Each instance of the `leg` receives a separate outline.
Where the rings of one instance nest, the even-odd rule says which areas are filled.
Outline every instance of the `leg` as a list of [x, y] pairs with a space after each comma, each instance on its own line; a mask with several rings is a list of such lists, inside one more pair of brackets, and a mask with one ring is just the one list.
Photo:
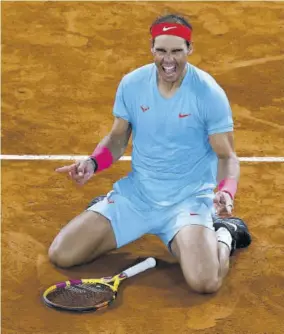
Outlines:
[[56, 265], [62, 267], [68, 267], [89, 262], [100, 255], [116, 248], [116, 242], [113, 230], [109, 220], [98, 213], [90, 211], [85, 211], [70, 222], [61, 230], [54, 240], [49, 249], [49, 259]]
[[185, 278], [189, 286], [194, 290], [201, 293], [211, 293], [217, 291], [220, 287], [224, 278], [228, 272], [230, 251], [229, 247], [225, 244], [218, 241], [213, 225], [212, 215], [213, 205], [213, 194], [201, 195], [178, 204], [175, 208], [170, 209], [167, 215], [169, 219], [159, 234], [164, 243], [169, 246], [170, 249], [179, 261]]
[[[209, 293], [217, 291], [221, 287], [222, 283], [228, 272], [229, 268], [229, 258], [237, 248], [241, 248], [248, 247], [251, 242], [251, 237], [245, 223], [240, 218], [214, 218], [214, 224], [212, 220], [211, 223], [205, 206], [205, 208], [199, 210], [198, 218], [194, 221], [187, 219], [182, 211], [176, 219], [176, 226], [186, 226], [181, 228], [172, 241], [171, 248], [173, 252], [178, 258], [187, 282], [192, 289], [198, 292]], [[212, 229], [212, 223], [214, 226], [215, 232]], [[197, 225], [189, 225], [194, 222]]]
[[251, 236], [245, 223], [241, 219], [233, 217], [219, 218], [213, 215], [213, 225], [216, 232], [217, 239], [218, 241], [219, 259], [221, 271], [220, 274], [223, 279], [227, 275], [229, 268], [229, 255], [232, 255], [236, 249], [248, 247], [251, 243]]
[[116, 248], [118, 248], [139, 238], [149, 230], [149, 226], [144, 221], [145, 217], [140, 212], [135, 209], [130, 201], [116, 192], [112, 192], [105, 196], [101, 197], [99, 201], [95, 200], [88, 206], [87, 210], [75, 218], [62, 229], [51, 245], [49, 251], [49, 255], [51, 262], [61, 267], [69, 267], [86, 263], [91, 261], [103, 254]]
[[228, 271], [229, 265], [229, 249], [225, 244], [218, 246], [216, 235], [214, 231], [206, 227], [198, 225], [186, 225], [175, 236], [171, 244], [172, 251], [179, 261], [185, 278], [189, 286], [195, 291], [201, 293], [215, 293], [221, 286], [223, 280]]
[[219, 269], [219, 276], [222, 281], [227, 275], [228, 274], [230, 261], [229, 262], [230, 254], [230, 248], [225, 244], [221, 242], [218, 242], [218, 251]]

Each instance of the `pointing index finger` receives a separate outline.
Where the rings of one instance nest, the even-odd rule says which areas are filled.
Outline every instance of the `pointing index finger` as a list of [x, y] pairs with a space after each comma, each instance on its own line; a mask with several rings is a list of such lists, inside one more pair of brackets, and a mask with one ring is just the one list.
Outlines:
[[69, 172], [73, 171], [76, 166], [76, 164], [72, 164], [72, 165], [60, 167], [56, 169], [55, 170], [55, 171], [60, 173]]

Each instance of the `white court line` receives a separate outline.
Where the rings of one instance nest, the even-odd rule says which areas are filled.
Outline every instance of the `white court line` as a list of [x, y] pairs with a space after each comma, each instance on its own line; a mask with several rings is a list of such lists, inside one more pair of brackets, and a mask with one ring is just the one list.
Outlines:
[[[58, 160], [74, 160], [87, 158], [89, 156], [77, 155], [0, 155], [0, 160]], [[284, 157], [239, 157], [239, 160], [245, 162], [284, 162]], [[119, 159], [122, 161], [132, 161], [131, 156], [124, 156]]]

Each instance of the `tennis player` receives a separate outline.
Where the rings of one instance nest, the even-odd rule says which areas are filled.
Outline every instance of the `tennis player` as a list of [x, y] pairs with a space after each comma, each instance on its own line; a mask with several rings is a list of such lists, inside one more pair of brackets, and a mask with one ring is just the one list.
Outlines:
[[123, 246], [147, 234], [157, 235], [179, 261], [187, 283], [194, 291], [202, 293], [213, 293], [219, 289], [229, 269], [229, 258], [236, 248], [246, 247], [252, 242], [247, 227], [240, 219], [222, 218], [231, 216], [240, 172], [239, 161], [234, 150], [233, 137], [233, 122], [231, 109], [224, 91], [209, 74], [190, 64], [186, 58], [193, 53], [192, 38], [192, 26], [182, 17], [175, 15], [167, 15], [157, 19], [151, 27], [153, 63], [139, 68], [124, 76], [119, 84], [113, 109], [114, 123], [109, 133], [98, 145], [89, 158], [57, 169], [61, 173], [68, 173], [78, 184], [83, 185], [93, 176], [112, 166], [124, 153], [131, 134], [133, 137], [132, 170], [127, 176], [117, 181], [107, 195], [94, 200], [88, 208], [63, 228], [53, 242], [49, 250], [49, 257], [54, 264], [61, 267], [68, 267], [88, 262], [107, 252]]

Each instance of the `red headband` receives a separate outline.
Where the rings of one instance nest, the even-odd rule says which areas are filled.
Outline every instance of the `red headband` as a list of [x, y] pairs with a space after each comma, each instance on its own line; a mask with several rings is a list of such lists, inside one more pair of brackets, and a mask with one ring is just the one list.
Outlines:
[[191, 36], [192, 32], [190, 28], [186, 26], [180, 24], [174, 23], [161, 23], [154, 25], [151, 29], [151, 34], [153, 38], [154, 38], [160, 35], [172, 35], [180, 37], [188, 41], [189, 43], [191, 40]]

